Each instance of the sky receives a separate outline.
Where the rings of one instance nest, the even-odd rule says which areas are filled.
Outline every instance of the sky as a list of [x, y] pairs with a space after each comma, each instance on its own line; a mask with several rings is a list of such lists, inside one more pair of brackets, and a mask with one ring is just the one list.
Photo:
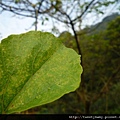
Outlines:
[[[28, 31], [34, 30], [35, 29], [34, 26], [31, 25], [34, 23], [34, 19], [30, 18], [20, 17], [16, 16], [9, 12], [6, 12], [6, 11], [0, 14], [0, 40], [1, 40], [7, 37], [12, 34], [19, 34], [24, 33]], [[47, 32], [51, 32], [52, 26], [52, 22], [46, 23], [43, 25], [41, 25], [40, 21], [38, 25], [38, 30], [44, 31]], [[59, 24], [59, 31], [62, 32], [66, 30], [67, 29], [65, 25], [61, 24]], [[86, 22], [88, 22], [87, 20]], [[92, 19], [91, 20], [92, 22]], [[90, 23], [90, 20], [89, 21]]]
[[[20, 17], [16, 16], [9, 12], [6, 12], [6, 11], [0, 14], [0, 41], [5, 38], [12, 34], [19, 34], [24, 33], [28, 31], [35, 30], [34, 26], [31, 25], [34, 23], [34, 19], [25, 17]], [[52, 26], [53, 28], [52, 24], [53, 26], [52, 22], [47, 23], [45, 22], [43, 26], [41, 23], [41, 21], [39, 21], [38, 26], [38, 30], [40, 30], [46, 32], [51, 32]], [[60, 33], [66, 30], [66, 28], [63, 24], [59, 24], [59, 31]], [[57, 34], [53, 34], [56, 36], [57, 36]]]
[[[28, 31], [35, 30], [34, 26], [31, 25], [34, 23], [34, 19], [30, 18], [20, 17], [16, 16], [9, 12], [6, 12], [6, 11], [0, 14], [0, 41], [5, 38], [12, 34], [19, 34], [24, 33]], [[39, 22], [38, 26], [38, 30], [39, 30], [47, 32], [51, 32], [52, 27], [52, 23], [44, 23], [44, 25], [43, 25]], [[65, 30], [64, 26], [61, 23], [59, 26], [59, 31], [61, 32]]]
[[[0, 14], [0, 41], [5, 38], [12, 34], [19, 34], [24, 33], [28, 31], [34, 30], [34, 26], [31, 25], [34, 23], [34, 19], [30, 18], [20, 17], [14, 15], [10, 12], [5, 11], [1, 13]], [[46, 21], [44, 25], [41, 24], [41, 20], [38, 25], [38, 30], [44, 31], [47, 32], [51, 32], [52, 26], [53, 25], [52, 22], [46, 23]], [[88, 16], [88, 19], [84, 20], [83, 25], [83, 26], [87, 24], [86, 23], [89, 25], [93, 24], [96, 20], [94, 20], [94, 18], [90, 16]], [[67, 27], [66, 29], [66, 26], [62, 24], [59, 24], [59, 26], [57, 26], [59, 30], [60, 33], [68, 29]], [[106, 10], [106, 14], [103, 17], [99, 16], [98, 17], [99, 20], [96, 21], [99, 22], [103, 19], [101, 18], [105, 18], [104, 17], [111, 14], [110, 10], [108, 10], [108, 14]], [[56, 35], [55, 33], [54, 35]]]
[[13, 14], [12, 14], [9, 12], [2, 12], [4, 13], [0, 14], [0, 39], [2, 39], [6, 37], [11, 34], [17, 34], [27, 31], [25, 30], [29, 28], [31, 23], [32, 23], [31, 19], [19, 19], [14, 17]]

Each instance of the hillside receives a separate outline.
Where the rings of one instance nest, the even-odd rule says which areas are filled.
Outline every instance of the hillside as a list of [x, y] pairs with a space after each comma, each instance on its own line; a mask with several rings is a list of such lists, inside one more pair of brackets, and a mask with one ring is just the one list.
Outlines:
[[88, 35], [96, 34], [100, 32], [101, 31], [105, 30], [106, 29], [109, 22], [113, 20], [119, 16], [120, 16], [118, 13], [115, 13], [111, 15], [106, 17], [101, 21], [103, 22], [100, 22], [92, 26], [88, 29]]

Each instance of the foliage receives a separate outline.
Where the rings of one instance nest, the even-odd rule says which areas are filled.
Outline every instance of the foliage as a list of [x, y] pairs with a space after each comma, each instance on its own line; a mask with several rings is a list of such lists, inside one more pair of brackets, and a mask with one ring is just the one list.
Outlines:
[[80, 65], [80, 57], [76, 52], [71, 49], [66, 48], [60, 41], [60, 40], [56, 38], [52, 35], [48, 33], [45, 33], [32, 31], [27, 33], [19, 35], [12, 35], [2, 41], [0, 45], [0, 113], [7, 113], [20, 112], [36, 106], [42, 105], [53, 101], [59, 98], [65, 94], [75, 90], [79, 86], [80, 82], [80, 75], [82, 72], [82, 68]]
[[[44, 108], [50, 109], [52, 111], [46, 110], [45, 113], [48, 113], [61, 113], [111, 113], [109, 112], [115, 113], [109, 105], [114, 101], [110, 100], [110, 91], [113, 90], [113, 86], [119, 82], [119, 66], [118, 66], [120, 58], [119, 57], [119, 39], [118, 35], [119, 31], [116, 29], [119, 25], [115, 28], [115, 21], [105, 32], [102, 27], [100, 32], [98, 32], [81, 36], [84, 33], [88, 33], [89, 28], [87, 28], [83, 31], [78, 31], [82, 29], [81, 28], [82, 24], [86, 18], [91, 21], [94, 17], [98, 20], [98, 16], [102, 16], [106, 12], [108, 7], [109, 13], [111, 13], [110, 9], [113, 10], [113, 7], [119, 6], [119, 0], [83, 0], [85, 1], [75, 0], [43, 0], [39, 3], [33, 3], [29, 0], [22, 1], [16, 4], [18, 6], [22, 5], [22, 6], [26, 5], [33, 9], [32, 12], [28, 10], [27, 12], [32, 13], [33, 17], [35, 20], [35, 24], [37, 27], [39, 16], [45, 18], [49, 16], [53, 20], [53, 24], [54, 23], [58, 22], [54, 28], [59, 28], [59, 22], [63, 23], [72, 30], [74, 36], [68, 33], [66, 33], [60, 36], [64, 42], [66, 46], [75, 49], [78, 53], [82, 55], [81, 63], [83, 67], [84, 71], [82, 75], [82, 83], [80, 88], [76, 90], [76, 92], [72, 94], [72, 93], [62, 97], [62, 98], [57, 101], [52, 103], [53, 104], [46, 105], [40, 108], [40, 112], [44, 113]], [[14, 9], [10, 6], [4, 7], [7, 2], [1, 3], [1, 8], [4, 12], [6, 10], [12, 12], [16, 14]], [[120, 108], [116, 107], [116, 112]], [[52, 105], [55, 108], [51, 108]], [[17, 10], [19, 11], [19, 7]], [[88, 15], [90, 18], [88, 19]], [[23, 3], [28, 3], [24, 4]], [[113, 107], [114, 103], [112, 106]]]
[[114, 50], [114, 54], [118, 56], [120, 56], [119, 52], [120, 50], [120, 41], [119, 43], [120, 39], [120, 32], [119, 34], [120, 28], [120, 24], [119, 26], [120, 20], [120, 16], [117, 17], [117, 18], [110, 23], [109, 23], [106, 33], [106, 37], [107, 35], [106, 39], [111, 41], [110, 42], [110, 43]]
[[[114, 50], [114, 46], [115, 46], [120, 43], [120, 37], [116, 36], [114, 36], [114, 40], [113, 38], [109, 36], [117, 35], [115, 34], [120, 31], [118, 29], [120, 25], [115, 26], [114, 24], [116, 24], [119, 17], [112, 21], [110, 22], [110, 26], [109, 24], [107, 30], [103, 30], [100, 32], [96, 34], [89, 35], [83, 34], [85, 35], [80, 36], [80, 41], [81, 47], [83, 54], [83, 59], [84, 77], [84, 81], [81, 82], [83, 83], [84, 82], [84, 91], [82, 91], [80, 86], [78, 93], [76, 89], [76, 91], [63, 96], [63, 97], [56, 101], [52, 103], [45, 105], [44, 105], [36, 110], [40, 113], [55, 113], [60, 114], [58, 113], [81, 114], [87, 114], [85, 113], [89, 111], [89, 113], [94, 114], [114, 114], [119, 113], [120, 108], [119, 105], [120, 104], [119, 99], [120, 77], [120, 65], [119, 67], [120, 56], [116, 54], [118, 53], [113, 52]], [[66, 41], [65, 44], [70, 47], [76, 47], [70, 42], [73, 40], [72, 35], [66, 32], [62, 33], [60, 37]], [[108, 34], [113, 28], [114, 32], [113, 30], [112, 33]], [[119, 47], [116, 48], [119, 50]], [[115, 41], [111, 43], [111, 41]], [[110, 28], [111, 23], [112, 25]]]
[[[112, 94], [112, 97], [111, 94], [113, 90], [114, 92], [114, 86], [118, 84], [119, 84], [120, 76], [120, 65], [119, 67], [120, 56], [118, 51], [120, 51], [119, 47], [120, 45], [119, 29], [120, 25], [119, 24], [120, 20], [118, 15], [118, 17], [112, 21], [108, 24], [108, 28], [105, 30], [104, 29], [96, 34], [84, 36], [80, 42], [81, 42], [83, 55], [83, 59], [84, 77], [84, 82], [87, 98], [90, 104], [90, 113], [111, 113], [110, 111], [112, 111], [112, 113], [116, 113], [112, 108], [114, 108], [113, 106], [115, 105], [117, 110], [118, 108], [119, 110], [118, 106], [116, 106], [113, 99], [110, 98], [113, 97], [117, 100], [115, 101], [120, 101], [116, 98], [116, 94]], [[112, 103], [112, 107], [111, 106]]]

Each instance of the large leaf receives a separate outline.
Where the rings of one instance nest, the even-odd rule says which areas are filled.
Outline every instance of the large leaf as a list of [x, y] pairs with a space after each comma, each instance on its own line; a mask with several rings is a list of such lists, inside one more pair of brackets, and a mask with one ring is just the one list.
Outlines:
[[27, 33], [19, 35], [12, 35], [2, 41], [0, 45], [0, 113], [11, 113], [23, 111], [36, 106], [45, 104], [53, 101], [59, 98], [65, 94], [75, 90], [75, 89], [79, 87], [80, 81], [80, 76], [82, 71], [82, 67], [80, 65], [80, 56], [73, 50], [65, 47], [60, 41], [60, 40], [49, 33], [45, 33], [32, 31]]

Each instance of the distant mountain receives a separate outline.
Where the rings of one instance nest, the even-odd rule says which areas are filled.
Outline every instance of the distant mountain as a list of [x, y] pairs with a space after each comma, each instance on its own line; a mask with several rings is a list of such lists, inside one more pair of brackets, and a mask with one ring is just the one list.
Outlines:
[[[81, 30], [81, 31], [77, 31], [79, 35], [79, 32], [80, 32], [81, 35], [83, 33], [81, 32], [86, 33], [87, 30], [87, 35], [91, 35], [96, 34], [102, 31], [106, 30], [108, 23], [110, 22], [119, 16], [120, 16], [118, 13], [114, 13], [111, 15], [106, 17], [100, 22], [94, 25], [90, 26], [87, 28], [87, 27]], [[59, 35], [59, 37], [63, 37], [68, 36], [69, 33], [70, 35], [72, 34], [67, 31], [65, 31], [63, 32]]]
[[[113, 20], [119, 16], [120, 16], [118, 13], [115, 13], [111, 15], [106, 17], [102, 20], [103, 21], [89, 27], [88, 31], [88, 35], [96, 34], [106, 29], [109, 22]], [[89, 31], [90, 31], [90, 32], [89, 33]]]

